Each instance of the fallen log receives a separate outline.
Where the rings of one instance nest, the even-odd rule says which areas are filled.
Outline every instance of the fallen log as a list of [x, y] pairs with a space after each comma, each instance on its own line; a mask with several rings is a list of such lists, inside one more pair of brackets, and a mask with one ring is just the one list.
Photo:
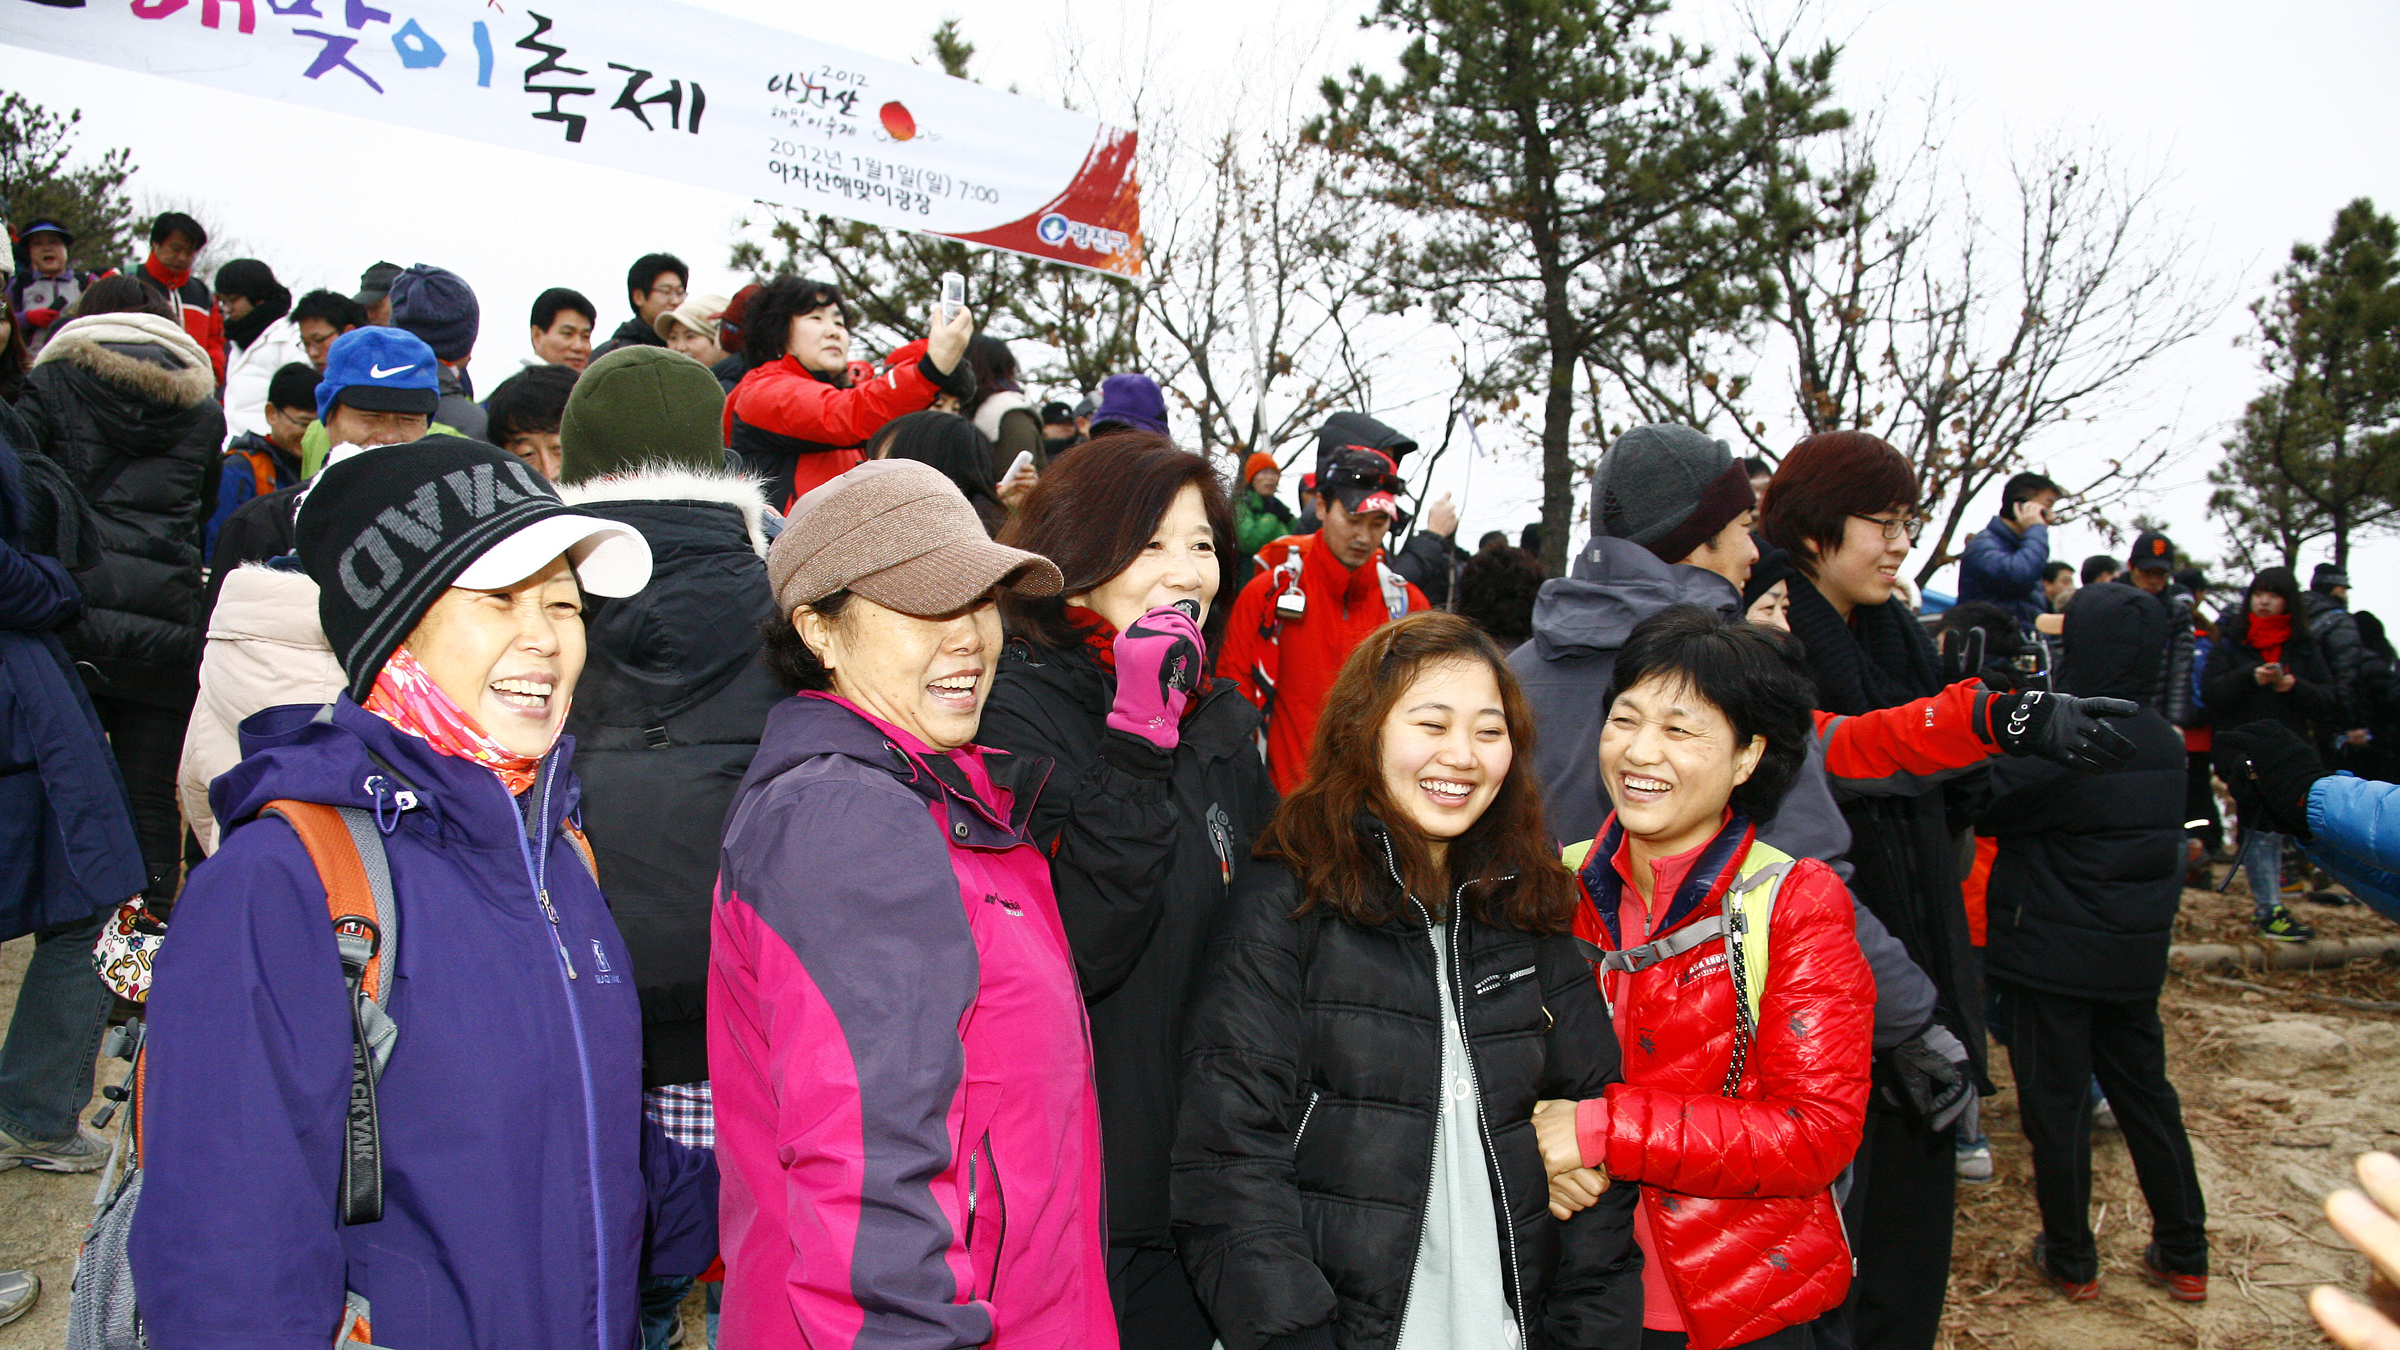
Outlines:
[[2176, 944], [2170, 948], [2170, 963], [2192, 970], [2309, 969], [2337, 966], [2362, 958], [2400, 955], [2400, 934], [2343, 938], [2320, 938], [2298, 943], [2251, 942]]

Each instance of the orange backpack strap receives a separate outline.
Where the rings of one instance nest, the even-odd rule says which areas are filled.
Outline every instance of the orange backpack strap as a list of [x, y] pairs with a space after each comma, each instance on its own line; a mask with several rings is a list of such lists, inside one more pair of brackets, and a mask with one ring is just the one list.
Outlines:
[[597, 884], [598, 879], [596, 856], [585, 834], [578, 825], [570, 822], [565, 825], [565, 831]]
[[371, 811], [279, 798], [268, 803], [259, 814], [283, 818], [298, 835], [323, 881], [337, 948], [351, 995], [353, 1022], [352, 1084], [346, 1109], [345, 1146], [340, 1184], [341, 1221], [346, 1224], [371, 1223], [381, 1219], [383, 1206], [379, 1116], [375, 1089], [397, 1037], [397, 1027], [386, 1012], [392, 975], [396, 975], [399, 918], [381, 833]]

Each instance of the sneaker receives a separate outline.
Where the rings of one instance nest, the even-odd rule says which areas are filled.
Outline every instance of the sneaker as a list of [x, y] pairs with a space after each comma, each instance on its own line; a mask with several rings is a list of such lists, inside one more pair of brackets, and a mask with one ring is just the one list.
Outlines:
[[2096, 1096], [2093, 1109], [2093, 1123], [2096, 1129], [2119, 1130], [2120, 1126], [2112, 1107], [2104, 1096]]
[[2293, 916], [2287, 905], [2278, 902], [2261, 918], [2254, 921], [2254, 927], [2261, 936], [2271, 941], [2294, 943], [2312, 940], [2315, 936], [2314, 929]]
[[2358, 903], [2354, 898], [2342, 891], [2330, 889], [2317, 889], [2310, 892], [2307, 897], [2309, 903], [2329, 907], [2342, 907], [2354, 905]]
[[4, 1129], [0, 1129], [0, 1172], [24, 1164], [36, 1170], [59, 1173], [85, 1173], [97, 1170], [106, 1163], [111, 1150], [110, 1140], [88, 1126], [79, 1124], [77, 1134], [69, 1140], [56, 1144], [24, 1143]]
[[1990, 1183], [1994, 1178], [1994, 1163], [1988, 1140], [1967, 1141], [1960, 1140], [1956, 1149], [1956, 1173], [1959, 1180], [1972, 1183]]
[[41, 1284], [38, 1276], [29, 1270], [0, 1271], [0, 1326], [15, 1322], [31, 1311], [39, 1299]]
[[2055, 1273], [2048, 1264], [2046, 1256], [2046, 1235], [2038, 1234], [2034, 1238], [2030, 1254], [2031, 1262], [2044, 1283], [2055, 1289], [2070, 1302], [2086, 1302], [2096, 1300], [2099, 1292], [2098, 1278], [2083, 1282], [2071, 1281]]
[[2208, 1277], [2204, 1274], [2189, 1274], [2169, 1272], [2161, 1267], [2159, 1246], [2154, 1243], [2145, 1247], [2140, 1268], [2145, 1279], [2164, 1288], [2175, 1301], [2190, 1303], [2204, 1303], [2207, 1299]]

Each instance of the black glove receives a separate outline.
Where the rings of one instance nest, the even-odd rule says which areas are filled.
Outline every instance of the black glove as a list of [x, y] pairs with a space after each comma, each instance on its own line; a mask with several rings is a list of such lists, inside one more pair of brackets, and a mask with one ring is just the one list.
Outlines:
[[1971, 1066], [1962, 1044], [1950, 1031], [1936, 1023], [1885, 1053], [1891, 1073], [1883, 1088], [1885, 1099], [1921, 1123], [1927, 1130], [1937, 1132], [1950, 1126], [1963, 1114], [1974, 1095]]
[[2133, 742], [2103, 719], [2129, 717], [2140, 711], [2138, 704], [2123, 699], [2081, 698], [2038, 692], [1991, 695], [1984, 701], [1977, 727], [1985, 740], [2013, 756], [2037, 756], [2088, 773], [2109, 772], [2129, 765], [2137, 753]]
[[2258, 721], [2215, 733], [2215, 745], [2229, 778], [2237, 776], [2255, 789], [2261, 807], [2271, 820], [2275, 830], [2306, 840], [2313, 838], [2308, 822], [2307, 804], [2314, 784], [2327, 774], [2313, 748], [2283, 724], [2271, 721]]

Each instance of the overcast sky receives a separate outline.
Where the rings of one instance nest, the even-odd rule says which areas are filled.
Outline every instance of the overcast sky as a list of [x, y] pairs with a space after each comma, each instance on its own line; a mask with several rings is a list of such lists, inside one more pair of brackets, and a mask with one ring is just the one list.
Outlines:
[[[2016, 146], [2062, 131], [2167, 175], [2163, 198], [2192, 242], [2189, 265], [2236, 298], [2213, 328], [2155, 367], [2119, 415], [2050, 432], [2035, 458], [2062, 473], [2170, 423], [2194, 452], [2154, 484], [2148, 508], [2170, 520], [2182, 546], [2212, 562], [2224, 553], [2205, 517], [2205, 475], [2230, 420], [2258, 385], [2253, 355], [2233, 345], [2249, 326], [2243, 304], [2260, 293], [2296, 238], [2322, 238], [2340, 205], [2362, 194], [2400, 211], [2400, 85], [2389, 64], [2400, 43], [2400, 4], [2293, 0], [2269, 6], [2225, 0], [2023, 0], [2001, 8], [1930, 0], [1828, 0], [1809, 20], [1846, 47], [1839, 83], [1845, 105], [1918, 104], [1937, 86], [1953, 114], [1944, 163], [1988, 181]], [[734, 287], [726, 253], [749, 203], [724, 195], [0, 46], [0, 84], [54, 108], [82, 108], [88, 147], [130, 146], [142, 203], [191, 209], [230, 242], [270, 262], [295, 293], [324, 283], [353, 290], [358, 271], [377, 258], [446, 265], [476, 286], [485, 316], [475, 367], [486, 389], [524, 357], [522, 316], [539, 289], [572, 285], [599, 303], [603, 332], [623, 318], [622, 273], [634, 255], [672, 250], [692, 264], [694, 292]], [[1298, 90], [1355, 61], [1384, 62], [1392, 44], [1354, 25], [1365, 0], [1233, 0], [1172, 6], [883, 0], [878, 4], [806, 7], [839, 22], [814, 34], [889, 59], [917, 59], [940, 18], [962, 18], [984, 80], [1037, 94], [1063, 87], [1071, 55], [1107, 71], [1184, 106], [1222, 106], [1239, 71]], [[1538, 476], [1523, 446], [1496, 445], [1467, 483], [1465, 461], [1445, 466], [1435, 486], [1466, 494], [1465, 538], [1537, 516]], [[2379, 592], [2400, 573], [2400, 542], [2376, 542], [2352, 559], [2362, 605], [2400, 607]], [[1727, 0], [1689, 0], [1668, 18], [1670, 31], [1729, 34], [1738, 8]], [[803, 7], [766, 0], [710, 0], [707, 7], [789, 29]], [[2089, 530], [2061, 528], [2054, 557], [2118, 550]], [[1438, 431], [1438, 399], [1416, 416], [1425, 435]], [[212, 248], [204, 267], [236, 254]]]

